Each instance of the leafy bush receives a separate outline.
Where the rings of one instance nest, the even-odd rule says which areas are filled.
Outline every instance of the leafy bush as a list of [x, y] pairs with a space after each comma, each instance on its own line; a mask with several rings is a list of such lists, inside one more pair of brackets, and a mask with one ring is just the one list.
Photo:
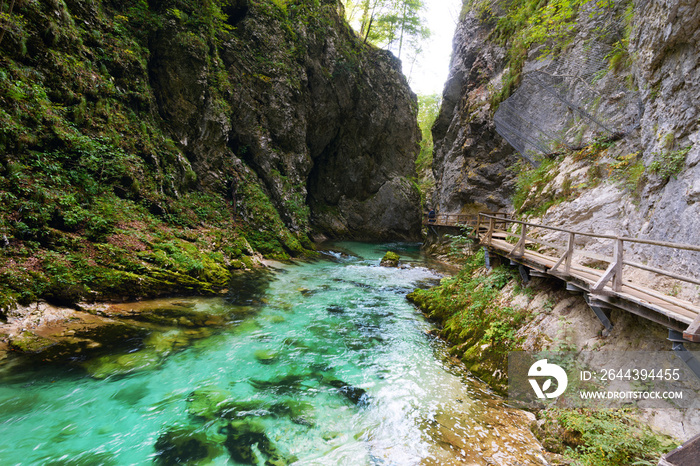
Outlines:
[[654, 433], [649, 427], [642, 424], [627, 410], [590, 410], [584, 409], [570, 410], [551, 408], [541, 413], [544, 423], [542, 429], [536, 432], [542, 441], [548, 438], [545, 442], [549, 448], [558, 450], [582, 466], [613, 466], [630, 464], [641, 465], [654, 465], [662, 454], [674, 448], [676, 444], [668, 437]]
[[683, 149], [672, 151], [667, 151], [653, 154], [655, 158], [649, 166], [649, 170], [663, 179], [676, 178], [685, 166], [686, 157], [691, 148], [690, 146]]

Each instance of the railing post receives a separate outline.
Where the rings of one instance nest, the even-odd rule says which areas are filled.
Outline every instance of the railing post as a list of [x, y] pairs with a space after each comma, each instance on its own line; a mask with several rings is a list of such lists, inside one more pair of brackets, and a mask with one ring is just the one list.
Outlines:
[[570, 232], [568, 242], [566, 255], [565, 268], [565, 274], [570, 275], [573, 253], [574, 253], [575, 235], [573, 232]]
[[616, 292], [620, 291], [622, 287], [623, 252], [623, 240], [618, 237], [615, 240], [612, 262], [608, 268], [592, 289], [593, 292], [599, 292], [603, 290], [607, 282], [612, 279], [612, 290]]
[[622, 285], [623, 259], [623, 241], [621, 238], [617, 238], [615, 244], [614, 250], [615, 270], [614, 274], [612, 278], [612, 287], [613, 291], [620, 292]]
[[493, 217], [489, 217], [489, 227], [486, 236], [487, 244], [491, 246], [492, 241], [492, 237], [494, 229], [494, 221]]

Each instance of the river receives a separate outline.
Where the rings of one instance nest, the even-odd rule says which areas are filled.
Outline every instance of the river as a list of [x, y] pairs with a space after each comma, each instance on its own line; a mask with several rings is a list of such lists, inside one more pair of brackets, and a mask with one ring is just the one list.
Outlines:
[[[446, 345], [428, 333], [433, 327], [404, 297], [416, 287], [432, 284], [441, 276], [427, 266], [416, 245], [339, 243], [318, 261], [274, 265], [275, 273], [235, 281], [229, 298], [186, 298], [137, 304], [142, 309], [167, 305], [185, 309], [190, 317], [149, 323], [145, 333], [129, 337], [119, 349], [86, 358], [77, 356], [68, 364], [25, 363], [0, 369], [0, 460], [3, 465], [19, 464], [96, 465], [179, 464], [358, 465], [543, 464], [540, 448], [529, 431], [525, 414], [509, 408], [449, 356]], [[399, 251], [404, 268], [379, 267], [379, 260], [387, 249]], [[205, 317], [202, 323], [192, 322], [197, 313]]]

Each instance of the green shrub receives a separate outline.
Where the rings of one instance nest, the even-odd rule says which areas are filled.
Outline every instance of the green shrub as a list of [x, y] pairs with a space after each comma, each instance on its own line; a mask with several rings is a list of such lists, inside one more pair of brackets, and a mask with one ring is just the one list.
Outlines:
[[585, 409], [569, 410], [552, 408], [541, 413], [544, 423], [543, 428], [538, 435], [542, 438], [542, 432], [561, 447], [551, 446], [549, 448], [558, 449], [578, 465], [585, 466], [649, 465], [655, 465], [662, 454], [672, 449], [677, 445], [668, 437], [654, 433], [649, 427], [641, 423], [626, 410], [589, 410]]
[[691, 148], [690, 146], [683, 149], [672, 151], [666, 151], [659, 153], [654, 153], [654, 159], [649, 166], [649, 171], [657, 175], [663, 179], [667, 180], [672, 177], [675, 179], [685, 166], [686, 157]]

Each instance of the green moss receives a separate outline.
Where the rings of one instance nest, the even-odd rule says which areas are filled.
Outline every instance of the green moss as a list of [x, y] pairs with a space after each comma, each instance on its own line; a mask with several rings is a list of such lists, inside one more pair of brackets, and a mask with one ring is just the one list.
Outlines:
[[48, 339], [37, 335], [30, 331], [23, 331], [18, 335], [10, 339], [10, 347], [25, 353], [38, 353], [57, 343], [54, 340]]
[[400, 256], [396, 253], [388, 250], [384, 256], [383, 260], [396, 261], [400, 260]]
[[388, 250], [381, 260], [380, 263], [382, 266], [397, 267], [399, 263], [400, 257], [397, 253]]
[[523, 162], [518, 165], [519, 169], [516, 181], [516, 189], [513, 195], [513, 204], [517, 212], [523, 214], [537, 215], [545, 212], [554, 203], [554, 199], [542, 197], [541, 195], [547, 185], [555, 178], [558, 173], [557, 169], [558, 160], [554, 159], [546, 159], [537, 167], [533, 167]]
[[505, 391], [507, 381], [493, 374], [503, 373], [502, 369], [506, 366], [507, 353], [517, 348], [519, 341], [515, 334], [518, 328], [525, 324], [530, 317], [525, 311], [499, 304], [498, 295], [500, 290], [517, 276], [515, 269], [505, 266], [496, 267], [489, 273], [483, 273], [484, 256], [483, 251], [479, 251], [468, 258], [462, 269], [456, 276], [443, 279], [440, 285], [428, 290], [417, 290], [406, 297], [419, 307], [428, 317], [441, 323], [443, 327], [439, 334], [454, 345], [450, 353], [460, 359], [469, 367], [473, 368], [476, 375], [489, 381], [495, 389]]
[[[507, 58], [506, 70], [502, 78], [500, 89], [491, 95], [491, 105], [494, 113], [500, 103], [511, 95], [520, 82], [523, 65], [529, 51], [536, 46], [540, 46], [540, 57], [554, 56], [569, 46], [576, 28], [576, 19], [580, 9], [589, 0], [512, 0], [506, 4], [493, 9], [491, 0], [465, 2], [484, 22], [492, 22], [496, 24], [488, 39], [506, 48]], [[615, 6], [613, 2], [597, 2], [598, 10], [593, 14], [604, 15]], [[615, 55], [610, 59], [618, 64], [623, 60]], [[622, 43], [618, 49], [622, 50], [626, 43]]]
[[[279, 202], [302, 230], [290, 232], [258, 180], [248, 169], [217, 167], [216, 180], [204, 185], [185, 147], [173, 140], [158, 111], [148, 64], [152, 54], [150, 38], [164, 28], [174, 28], [172, 37], [191, 53], [205, 62], [212, 112], [231, 113], [228, 96], [239, 83], [232, 82], [220, 53], [220, 44], [237, 40], [220, 2], [181, 1], [161, 8], [147, 2], [129, 0], [121, 3], [101, 3], [85, 9], [74, 3], [17, 2], [14, 12], [4, 19], [4, 37], [0, 48], [0, 311], [42, 298], [68, 305], [84, 299], [123, 299], [175, 293], [218, 293], [227, 287], [230, 276], [227, 266], [253, 268], [251, 256], [257, 251], [280, 260], [309, 254], [314, 246], [306, 235], [309, 214], [302, 188], [283, 177], [279, 179], [289, 196]], [[295, 32], [300, 21], [318, 35], [335, 25], [335, 6], [266, 0], [252, 6], [282, 17], [283, 34], [293, 59], [302, 55], [305, 39]], [[259, 75], [278, 76], [291, 70], [290, 62], [261, 58], [250, 65]], [[241, 179], [240, 203], [244, 219], [232, 212], [228, 180]], [[342, 44], [342, 53], [352, 57], [364, 49], [361, 44]], [[283, 16], [281, 5], [289, 9]]]
[[[685, 148], [671, 151], [670, 149], [659, 153], [654, 153], [654, 159], [649, 166], [649, 171], [665, 180], [672, 178], [670, 177], [676, 178], [685, 166], [686, 157], [692, 147], [690, 146]], [[670, 143], [666, 143], [667, 147], [673, 146], [673, 141]]]

